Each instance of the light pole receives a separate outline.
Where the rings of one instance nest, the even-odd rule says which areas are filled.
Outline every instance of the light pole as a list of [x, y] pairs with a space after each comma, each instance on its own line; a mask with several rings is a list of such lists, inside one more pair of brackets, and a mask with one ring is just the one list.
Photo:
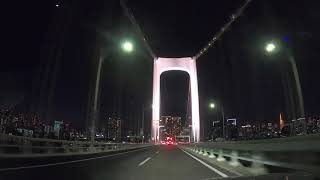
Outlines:
[[[288, 59], [293, 73], [293, 78], [295, 83], [295, 87], [297, 92], [298, 102], [299, 116], [301, 116], [297, 118], [301, 118], [305, 120], [302, 122], [303, 126], [303, 128], [304, 134], [306, 130], [305, 119], [304, 105], [303, 98], [300, 81], [299, 74], [298, 72], [296, 63], [294, 58], [292, 54], [288, 48], [284, 48], [284, 52]], [[272, 42], [268, 43], [267, 43], [265, 47], [266, 52], [270, 54], [271, 53], [277, 52], [278, 48], [276, 44]], [[295, 102], [290, 102], [293, 103]]]
[[[104, 60], [108, 55], [109, 51], [103, 53], [101, 48], [99, 54], [99, 59], [98, 64], [96, 77], [95, 84], [94, 98], [93, 109], [93, 115], [91, 125], [91, 143], [94, 143], [95, 139], [95, 135], [96, 123], [98, 115], [98, 100], [100, 84], [101, 75], [101, 71]], [[133, 46], [131, 42], [127, 41], [126, 41], [122, 43], [122, 48], [124, 52], [130, 52], [133, 50]]]
[[215, 106], [215, 104], [214, 103], [210, 103], [209, 106], [212, 110]]
[[144, 114], [145, 108], [143, 103], [142, 108], [142, 122], [141, 126], [142, 130], [142, 143], [144, 143], [144, 122], [145, 112]]
[[[225, 122], [224, 124], [225, 119], [224, 110], [222, 105], [220, 108], [222, 116], [222, 132], [223, 136], [222, 134], [223, 138], [225, 138], [225, 124], [224, 126]], [[214, 103], [211, 102], [209, 105], [210, 110], [211, 109], [214, 109], [216, 107]]]
[[[303, 98], [302, 94], [300, 81], [299, 74], [297, 67], [297, 65], [292, 54], [290, 53], [289, 49], [285, 48], [283, 48], [285, 52], [286, 56], [287, 56], [290, 63], [293, 74], [293, 76], [295, 84], [297, 91], [298, 100], [300, 115], [300, 117], [304, 117], [304, 111]], [[278, 49], [277, 45], [275, 43], [271, 42], [267, 44], [266, 45], [265, 50], [266, 50], [268, 54], [276, 52]]]
[[142, 123], [141, 127], [142, 129], [142, 143], [144, 143], [144, 137], [145, 139], [144, 132], [144, 124], [145, 120], [144, 122], [145, 118], [145, 110], [152, 108], [148, 106], [145, 106], [145, 104], [142, 104]]

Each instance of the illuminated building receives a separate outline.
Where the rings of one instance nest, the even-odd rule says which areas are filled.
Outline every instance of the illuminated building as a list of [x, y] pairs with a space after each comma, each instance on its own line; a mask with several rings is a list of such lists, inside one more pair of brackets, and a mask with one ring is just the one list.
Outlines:
[[113, 140], [119, 141], [121, 138], [121, 119], [116, 117], [110, 117], [108, 118], [107, 129], [107, 137]]
[[160, 127], [161, 127], [160, 131], [161, 131], [160, 135], [161, 139], [165, 138], [167, 136], [177, 136], [181, 134], [183, 128], [182, 125], [181, 117], [163, 116], [161, 116], [160, 123]]

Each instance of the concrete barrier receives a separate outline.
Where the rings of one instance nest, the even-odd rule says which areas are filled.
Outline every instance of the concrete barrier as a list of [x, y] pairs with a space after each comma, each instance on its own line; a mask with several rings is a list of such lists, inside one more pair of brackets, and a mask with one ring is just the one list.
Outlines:
[[320, 136], [313, 136], [311, 137], [305, 137], [293, 138], [297, 140], [295, 142], [291, 138], [287, 143], [285, 138], [274, 141], [271, 140], [258, 142], [259, 141], [249, 142], [214, 142], [198, 143], [180, 146], [187, 149], [192, 152], [197, 152], [198, 156], [205, 158], [212, 159], [218, 162], [226, 162], [231, 167], [242, 167], [246, 168], [253, 174], [263, 174], [268, 171], [266, 167], [271, 166], [306, 171], [319, 176], [320, 162]]
[[143, 147], [151, 146], [151, 144], [147, 144], [119, 143], [115, 143], [93, 142], [95, 143], [78, 141], [57, 140], [51, 139], [33, 138], [27, 137], [15, 136], [4, 134], [0, 134], [0, 157], [4, 157], [31, 156], [39, 155], [43, 156], [48, 155], [57, 155], [68, 154], [72, 155], [79, 154], [85, 154], [105, 152], [112, 151], [116, 151], [136, 148]]

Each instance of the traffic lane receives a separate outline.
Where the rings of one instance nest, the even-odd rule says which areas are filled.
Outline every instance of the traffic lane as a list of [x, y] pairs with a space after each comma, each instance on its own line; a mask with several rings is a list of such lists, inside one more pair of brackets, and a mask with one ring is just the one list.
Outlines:
[[23, 166], [29, 166], [47, 164], [58, 163], [70, 161], [73, 161], [98, 157], [114, 154], [118, 154], [120, 152], [124, 152], [133, 150], [134, 149], [129, 150], [123, 149], [122, 150], [116, 151], [110, 151], [95, 153], [83, 153], [85, 154], [79, 153], [66, 153], [61, 155], [53, 154], [40, 154], [36, 156], [32, 157], [33, 154], [24, 156], [23, 154], [17, 156], [13, 156], [11, 155], [7, 156], [5, 155], [0, 157], [0, 169], [7, 168], [11, 168]]
[[132, 179], [133, 175], [136, 173], [140, 163], [147, 158], [155, 155], [158, 150], [156, 146], [148, 148], [111, 155], [102, 158], [91, 160], [72, 163], [69, 163], [51, 166], [27, 169], [23, 169], [4, 171], [0, 171], [0, 179], [4, 179], [8, 180], [15, 179], [31, 179], [35, 180], [40, 179], [55, 179], [53, 180], [62, 179], [75, 179], [80, 180], [84, 179], [97, 180], [104, 179], [102, 180], [111, 179]]
[[171, 180], [196, 180], [222, 177], [185, 153], [176, 146], [172, 145], [161, 145], [157, 148], [159, 148], [159, 153], [138, 169], [138, 171], [133, 178], [138, 180], [141, 179], [164, 180], [162, 179]]

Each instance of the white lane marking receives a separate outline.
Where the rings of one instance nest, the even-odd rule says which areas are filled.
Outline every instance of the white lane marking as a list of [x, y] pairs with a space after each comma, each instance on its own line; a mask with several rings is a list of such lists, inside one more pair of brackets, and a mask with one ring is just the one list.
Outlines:
[[151, 159], [151, 157], [149, 157], [140, 163], [139, 164], [138, 166], [141, 166]]
[[229, 176], [220, 171], [214, 168], [201, 160], [194, 156], [184, 150], [179, 148], [181, 150], [185, 153], [199, 162], [203, 165], [205, 166], [216, 173], [223, 177], [227, 177]]
[[160, 152], [158, 151], [155, 153], [158, 154]]
[[48, 164], [38, 165], [25, 166], [10, 168], [4, 168], [0, 169], [0, 173], [2, 171], [19, 170], [24, 169], [28, 169], [44, 167], [54, 166], [68, 164], [80, 162], [92, 160], [105, 158], [115, 156], [129, 153], [146, 149], [147, 148], [142, 148], [140, 149], [134, 150], [120, 153], [114, 154], [103, 156], [96, 157], [83, 159], [70, 161], [64, 162], [52, 163]]

